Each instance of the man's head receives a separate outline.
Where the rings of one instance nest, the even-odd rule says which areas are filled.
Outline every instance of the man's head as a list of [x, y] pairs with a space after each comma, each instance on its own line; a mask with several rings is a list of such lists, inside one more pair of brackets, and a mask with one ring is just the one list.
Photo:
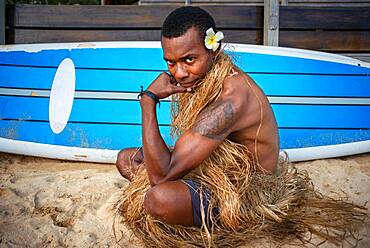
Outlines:
[[168, 66], [168, 70], [178, 83], [187, 88], [192, 87], [197, 80], [202, 78], [208, 71], [211, 67], [215, 52], [206, 48], [204, 40], [206, 35], [206, 31], [211, 28], [216, 32], [216, 27], [213, 18], [204, 10], [198, 7], [182, 7], [175, 10], [167, 16], [162, 26], [162, 45], [164, 56]]
[[204, 40], [206, 33], [206, 29], [212, 28], [216, 32], [216, 28], [215, 21], [209, 13], [202, 9], [198, 7], [186, 6], [188, 7], [181, 7], [176, 9], [167, 16], [162, 26], [162, 30], [161, 35], [162, 37], [171, 38], [176, 38], [181, 36], [185, 34], [190, 28], [195, 27], [199, 34], [199, 39]]

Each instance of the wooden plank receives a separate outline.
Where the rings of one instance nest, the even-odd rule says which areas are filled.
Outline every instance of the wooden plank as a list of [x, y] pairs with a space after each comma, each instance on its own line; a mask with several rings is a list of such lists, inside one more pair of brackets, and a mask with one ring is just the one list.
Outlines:
[[280, 30], [279, 39], [280, 46], [285, 47], [291, 47], [308, 49], [326, 51], [351, 52], [370, 52], [370, 32], [366, 31], [324, 31], [320, 30], [314, 31], [294, 31]]
[[370, 8], [358, 8], [354, 7], [348, 8], [324, 8], [288, 6], [280, 6], [280, 29], [320, 29], [343, 30], [370, 30], [370, 24], [369, 17], [370, 15]]
[[[339, 7], [339, 6], [346, 7], [370, 7], [370, 0], [310, 0], [289, 0], [289, 6], [304, 6]], [[263, 6], [265, 0], [192, 0], [192, 5], [208, 5], [212, 4], [232, 5], [257, 6]], [[184, 0], [139, 0], [140, 5], [162, 5], [175, 4], [182, 5], [184, 2]], [[288, 0], [282, 0], [282, 5], [284, 5], [283, 2]]]
[[280, 3], [281, 1], [281, 6], [287, 6], [288, 4], [288, 0], [281, 0]]
[[292, 6], [312, 6], [323, 7], [327, 6], [334, 7], [369, 7], [370, 5], [370, 0], [289, 0], [289, 5]]
[[164, 15], [168, 13], [174, 9], [174, 7], [168, 7], [164, 6], [156, 9], [148, 6], [143, 6], [143, 8], [139, 8], [136, 6], [94, 6], [48, 5], [20, 5], [15, 8], [14, 21], [14, 27], [21, 27], [56, 28], [127, 28], [155, 28], [160, 26]]
[[[142, 40], [151, 41], [156, 41], [160, 40], [160, 30], [86, 30], [48, 30], [48, 31], [36, 29], [11, 29], [9, 36], [9, 43], [21, 44], [22, 43], [37, 43], [60, 42], [78, 42], [101, 41], [138, 41]], [[245, 30], [241, 31], [237, 30], [223, 30], [225, 37], [225, 42], [245, 43], [252, 44], [262, 44], [262, 30]]]
[[342, 55], [350, 57], [361, 60], [362, 61], [370, 63], [370, 53], [340, 53], [340, 55]]
[[[162, 6], [159, 8], [155, 6], [113, 6], [63, 6], [51, 5], [47, 6], [37, 5], [20, 5], [15, 8], [14, 26], [18, 27], [61, 28], [102, 28], [106, 29], [123, 28], [156, 28], [160, 27], [166, 15], [176, 7], [174, 6]], [[282, 6], [280, 9], [280, 28], [283, 29], [343, 29], [370, 30], [370, 25], [368, 18], [370, 15], [370, 8], [324, 8], [302, 7]], [[249, 28], [247, 29], [259, 28], [263, 26], [263, 11], [261, 6], [204, 6], [214, 17], [220, 29], [227, 28]]]
[[[159, 28], [167, 15], [178, 6], [162, 6], [159, 8], [156, 6], [89, 6], [85, 5], [81, 6], [59, 5], [20, 5], [15, 8], [14, 19], [14, 27], [49, 28], [90, 28], [112, 29], [121, 28], [130, 28], [134, 29], [145, 28]], [[221, 29], [226, 28], [246, 28], [250, 29], [263, 27], [263, 8], [256, 6], [252, 7], [244, 6], [204, 6], [204, 9], [210, 12], [216, 21], [216, 25]]]
[[[359, 3], [370, 3], [370, 0], [318, 0], [289, 0], [289, 4], [299, 3], [306, 4], [310, 3], [325, 4], [332, 4], [334, 5], [340, 3], [350, 3], [354, 4]], [[258, 3], [263, 4], [265, 0], [191, 0], [192, 5], [193, 4], [201, 4], [205, 3], [218, 4], [220, 3], [225, 4], [236, 4], [251, 3], [253, 4]], [[139, 4], [150, 3], [164, 3], [168, 4], [175, 3], [184, 3], [184, 0], [141, 0]]]
[[370, 0], [289, 0], [289, 4], [292, 3], [333, 3], [331, 4], [340, 3], [370, 3]]
[[28, 43], [37, 43], [60, 42], [78, 42], [101, 41], [133, 41], [146, 40], [151, 41], [160, 40], [160, 29], [154, 30], [62, 30], [46, 30], [48, 31], [37, 29], [11, 29], [14, 33], [13, 37], [13, 41], [15, 44]]
[[[330, 3], [334, 4], [339, 3], [370, 3], [370, 0], [289, 0], [289, 4], [292, 3]], [[191, 0], [191, 3], [226, 3], [224, 4], [233, 3], [264, 3], [264, 0]], [[146, 2], [155, 3], [159, 2], [166, 3], [184, 3], [184, 0], [141, 0], [140, 3]]]
[[264, 40], [263, 44], [265, 45], [272, 46], [278, 46], [279, 40], [278, 42], [279, 32], [279, 0], [265, 0], [264, 3]]
[[[243, 4], [250, 5], [257, 5], [255, 4], [262, 6], [264, 0], [191, 0], [192, 5], [205, 4], [214, 4], [233, 5], [239, 5]], [[171, 4], [183, 4], [185, 0], [141, 0], [139, 5], [154, 4], [166, 5]]]
[[1, 45], [5, 44], [5, 0], [0, 0], [0, 45]]
[[226, 29], [230, 28], [237, 29], [263, 29], [263, 6], [200, 6], [211, 14], [215, 21], [218, 28], [221, 29]]

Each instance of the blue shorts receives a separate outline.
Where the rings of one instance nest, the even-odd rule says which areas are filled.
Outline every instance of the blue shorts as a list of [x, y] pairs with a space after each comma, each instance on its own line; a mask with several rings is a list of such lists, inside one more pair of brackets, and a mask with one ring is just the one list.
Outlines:
[[[202, 226], [201, 204], [200, 193], [201, 188], [200, 183], [191, 179], [186, 179], [188, 180], [183, 180], [184, 182], [188, 187], [191, 195], [192, 203], [193, 221], [195, 226], [200, 227]], [[209, 203], [211, 195], [209, 189], [202, 187], [203, 193], [203, 207], [205, 215], [205, 219], [208, 227], [209, 225]], [[215, 207], [212, 211], [213, 216], [218, 215], [220, 209], [216, 208]]]

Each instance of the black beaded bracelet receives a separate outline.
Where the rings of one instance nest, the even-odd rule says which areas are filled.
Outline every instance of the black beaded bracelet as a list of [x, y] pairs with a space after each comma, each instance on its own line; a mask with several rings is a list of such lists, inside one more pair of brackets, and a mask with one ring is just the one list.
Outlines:
[[157, 95], [152, 92], [148, 90], [143, 91], [145, 90], [143, 90], [143, 86], [141, 86], [141, 91], [138, 96], [138, 100], [139, 99], [145, 94], [151, 98], [156, 104], [158, 103], [159, 108], [160, 106], [160, 101]]

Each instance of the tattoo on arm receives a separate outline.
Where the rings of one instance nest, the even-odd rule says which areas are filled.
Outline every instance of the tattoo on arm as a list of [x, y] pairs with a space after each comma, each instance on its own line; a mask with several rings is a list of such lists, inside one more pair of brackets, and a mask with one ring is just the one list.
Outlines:
[[231, 128], [234, 122], [234, 109], [233, 104], [229, 101], [219, 101], [221, 102], [216, 102], [212, 104], [208, 107], [201, 111], [201, 112], [198, 116], [192, 129], [196, 132], [206, 137], [213, 139], [222, 140], [227, 137], [229, 129]]

